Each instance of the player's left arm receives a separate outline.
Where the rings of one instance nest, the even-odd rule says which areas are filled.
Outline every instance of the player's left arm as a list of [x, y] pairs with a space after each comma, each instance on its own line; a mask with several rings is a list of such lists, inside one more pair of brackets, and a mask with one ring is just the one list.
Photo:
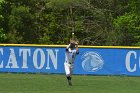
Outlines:
[[74, 45], [76, 46], [76, 54], [79, 54], [79, 51], [78, 44]]

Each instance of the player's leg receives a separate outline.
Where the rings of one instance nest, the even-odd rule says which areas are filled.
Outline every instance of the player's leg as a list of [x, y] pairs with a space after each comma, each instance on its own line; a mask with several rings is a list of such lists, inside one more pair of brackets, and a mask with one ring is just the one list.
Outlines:
[[70, 72], [71, 68], [70, 70], [70, 64], [64, 63], [65, 73], [66, 73], [66, 77], [68, 81], [68, 84], [71, 86], [72, 85], [71, 80], [71, 70]]
[[70, 70], [70, 81], [72, 78], [73, 68], [73, 64], [71, 64], [69, 68]]
[[69, 85], [72, 86], [72, 82], [71, 81], [72, 77], [73, 67], [71, 64], [69, 68], [70, 74], [67, 76], [69, 80], [68, 81]]

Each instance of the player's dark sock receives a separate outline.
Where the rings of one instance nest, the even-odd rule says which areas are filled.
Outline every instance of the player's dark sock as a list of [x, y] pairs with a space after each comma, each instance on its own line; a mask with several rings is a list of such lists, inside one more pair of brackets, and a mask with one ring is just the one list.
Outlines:
[[68, 83], [71, 87], [72, 86], [71, 79], [71, 77], [69, 76], [67, 76]]

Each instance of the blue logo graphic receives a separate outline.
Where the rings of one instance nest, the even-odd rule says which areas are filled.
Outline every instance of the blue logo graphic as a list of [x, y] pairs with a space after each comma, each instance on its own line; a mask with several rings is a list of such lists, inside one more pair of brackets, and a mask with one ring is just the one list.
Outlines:
[[101, 56], [96, 52], [86, 52], [86, 53], [82, 55], [82, 59], [84, 59], [82, 63], [82, 66], [85, 71], [90, 72], [94, 72], [100, 70], [98, 69], [102, 69], [104, 62]]

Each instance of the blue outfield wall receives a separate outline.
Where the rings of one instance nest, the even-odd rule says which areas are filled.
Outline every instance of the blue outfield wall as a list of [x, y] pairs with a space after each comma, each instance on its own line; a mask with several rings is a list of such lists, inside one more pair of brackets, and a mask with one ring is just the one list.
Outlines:
[[[132, 47], [134, 48], [128, 47], [114, 47], [116, 46], [108, 47], [97, 47], [99, 46], [93, 47], [86, 47], [81, 46], [80, 48], [79, 46], [79, 55], [77, 55], [74, 65], [74, 69], [73, 74], [82, 74], [101, 75], [121, 75], [136, 76], [140, 76], [140, 49], [138, 48]], [[63, 74], [65, 73], [64, 69], [65, 53], [65, 46], [29, 46], [7, 45], [6, 46], [2, 45], [0, 47], [0, 72], [13, 72], [42, 73], [59, 73]]]

